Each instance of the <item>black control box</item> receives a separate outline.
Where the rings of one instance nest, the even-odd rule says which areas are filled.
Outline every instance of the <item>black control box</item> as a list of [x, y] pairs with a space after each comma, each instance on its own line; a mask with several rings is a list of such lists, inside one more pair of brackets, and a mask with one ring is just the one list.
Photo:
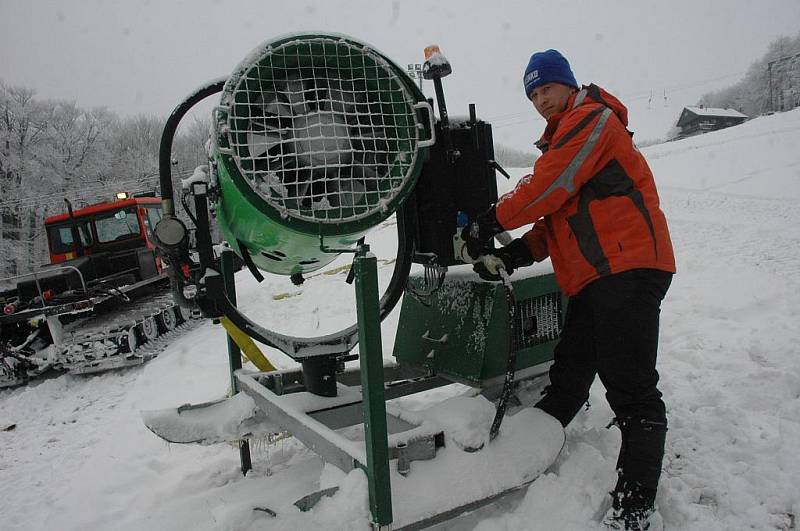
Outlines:
[[430, 263], [433, 254], [439, 266], [450, 266], [464, 263], [455, 257], [453, 240], [460, 223], [473, 219], [497, 201], [496, 169], [491, 124], [472, 118], [462, 121], [453, 120], [449, 125], [449, 143], [440, 122], [436, 126], [436, 143], [432, 148], [415, 187], [413, 200], [416, 206], [416, 228], [412, 231], [416, 253], [414, 261], [418, 263]]

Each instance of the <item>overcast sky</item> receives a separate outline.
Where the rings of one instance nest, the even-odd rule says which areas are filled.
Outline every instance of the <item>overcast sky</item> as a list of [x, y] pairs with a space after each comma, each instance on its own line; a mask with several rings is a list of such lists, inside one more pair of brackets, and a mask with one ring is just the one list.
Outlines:
[[401, 65], [421, 61], [424, 46], [437, 42], [453, 67], [453, 74], [444, 81], [450, 114], [467, 114], [467, 103], [476, 102], [479, 116], [493, 123], [496, 141], [527, 150], [544, 126], [524, 96], [521, 79], [531, 52], [556, 47], [569, 58], [579, 83], [595, 82], [618, 95], [631, 109], [631, 125], [640, 140], [662, 136], [683, 106], [695, 103], [702, 93], [733, 84], [778, 35], [795, 36], [800, 28], [800, 0], [714, 0], [539, 1], [463, 0], [459, 1], [271, 0], [229, 1], [213, 0], [0, 0], [0, 81], [33, 88], [40, 98], [76, 100], [80, 106], [105, 106], [120, 114], [149, 113], [165, 115], [187, 94], [206, 81], [229, 73], [252, 48], [285, 32], [319, 30], [343, 33], [368, 42]]

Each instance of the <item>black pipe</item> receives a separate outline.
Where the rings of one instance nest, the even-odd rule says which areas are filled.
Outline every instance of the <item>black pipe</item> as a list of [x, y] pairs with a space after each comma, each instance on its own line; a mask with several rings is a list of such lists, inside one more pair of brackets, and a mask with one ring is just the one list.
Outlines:
[[[208, 317], [217, 317], [224, 315], [240, 329], [257, 341], [280, 350], [296, 360], [300, 361], [314, 355], [308, 352], [318, 350], [317, 345], [325, 344], [330, 350], [324, 354], [342, 355], [349, 352], [356, 343], [358, 328], [356, 323], [341, 331], [326, 336], [311, 338], [301, 338], [280, 334], [259, 325], [241, 312], [226, 296], [220, 275], [211, 275], [206, 277], [206, 290], [207, 304], [201, 304], [209, 313]], [[389, 314], [398, 302], [404, 290], [413, 259], [413, 240], [409, 236], [407, 230], [413, 226], [416, 215], [416, 207], [413, 195], [396, 211], [398, 243], [397, 257], [391, 280], [379, 302], [379, 317], [381, 321]], [[405, 223], [413, 224], [409, 228]]]
[[[195, 105], [205, 98], [221, 91], [228, 78], [224, 77], [211, 81], [206, 85], [201, 87], [179, 104], [172, 112], [165, 123], [160, 140], [159, 155], [159, 173], [162, 203], [163, 218], [175, 218], [175, 207], [172, 178], [172, 146], [174, 137], [180, 122], [187, 112]], [[189, 308], [194, 306], [194, 301], [188, 299], [184, 296], [182, 288], [186, 284], [179, 267], [179, 263], [190, 263], [187, 249], [172, 249], [170, 253], [175, 253], [169, 259], [174, 265], [168, 269], [173, 296], [179, 305]], [[164, 249], [168, 256], [170, 251]], [[191, 216], [187, 208], [187, 214]]]
[[176, 107], [166, 121], [161, 138], [159, 152], [159, 172], [163, 214], [167, 216], [174, 216], [175, 212], [171, 170], [171, 156], [173, 139], [182, 118], [195, 104], [209, 96], [222, 91], [228, 77], [224, 77], [215, 80], [200, 88]]
[[439, 109], [440, 119], [443, 128], [449, 128], [449, 117], [445, 101], [441, 79], [439, 76], [431, 78], [433, 79], [435, 92]]
[[195, 214], [197, 221], [196, 230], [196, 236], [197, 248], [201, 269], [203, 271], [214, 266], [215, 262], [209, 217], [207, 195], [207, 185], [204, 183], [198, 183], [193, 185], [193, 194], [195, 201]]
[[506, 372], [502, 392], [490, 430], [490, 442], [494, 440], [498, 434], [507, 409], [509, 400], [513, 393], [516, 368], [517, 352], [518, 347], [517, 342], [516, 300], [512, 283], [504, 271], [500, 271], [504, 275], [502, 283], [505, 291], [508, 310], [509, 329], [508, 348], [508, 354], [506, 362]]
[[73, 241], [72, 244], [73, 251], [76, 257], [80, 257], [84, 256], [84, 249], [76, 218], [74, 216], [72, 205], [68, 198], [64, 198], [67, 208], [68, 215], [70, 222], [70, 228]]

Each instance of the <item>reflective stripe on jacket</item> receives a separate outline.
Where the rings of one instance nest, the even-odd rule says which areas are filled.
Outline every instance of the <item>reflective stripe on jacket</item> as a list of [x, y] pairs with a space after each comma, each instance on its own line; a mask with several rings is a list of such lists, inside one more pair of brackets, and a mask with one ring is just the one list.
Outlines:
[[619, 100], [595, 85], [588, 85], [571, 97], [566, 110], [551, 117], [538, 146], [545, 152], [535, 162], [533, 173], [522, 178], [514, 190], [500, 197], [496, 207], [497, 221], [508, 230], [539, 222], [524, 238], [535, 255], [548, 251], [561, 289], [569, 295], [579, 292], [586, 284], [600, 277], [636, 268], [651, 268], [675, 273], [674, 255], [665, 216], [661, 210], [653, 176], [644, 158], [634, 145], [627, 128], [627, 110]]

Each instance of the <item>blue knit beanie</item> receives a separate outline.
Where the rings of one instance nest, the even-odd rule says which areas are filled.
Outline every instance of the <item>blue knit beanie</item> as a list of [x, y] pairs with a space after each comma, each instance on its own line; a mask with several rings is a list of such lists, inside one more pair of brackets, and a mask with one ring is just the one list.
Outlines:
[[546, 51], [534, 53], [531, 57], [527, 66], [523, 80], [526, 97], [528, 97], [535, 88], [545, 84], [554, 82], [576, 88], [579, 88], [573, 73], [567, 60], [561, 53], [554, 49], [550, 49]]

